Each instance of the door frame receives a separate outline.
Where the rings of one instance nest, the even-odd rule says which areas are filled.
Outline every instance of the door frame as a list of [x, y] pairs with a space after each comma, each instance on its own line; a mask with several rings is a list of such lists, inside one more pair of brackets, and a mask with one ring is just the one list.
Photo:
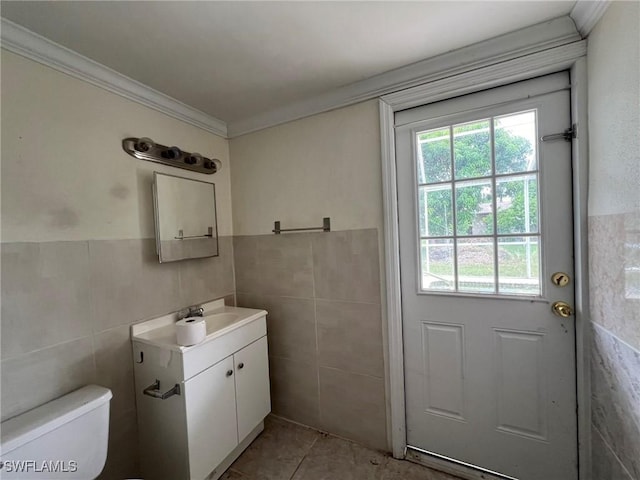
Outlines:
[[571, 117], [578, 130], [578, 135], [572, 142], [573, 220], [575, 272], [576, 370], [579, 480], [591, 480], [590, 363], [589, 298], [587, 232], [588, 146], [587, 123], [587, 78], [586, 41], [582, 40], [536, 53], [440, 79], [415, 87], [379, 97], [384, 225], [384, 252], [388, 354], [388, 368], [389, 438], [394, 458], [404, 459], [406, 455], [406, 431], [402, 318], [399, 245], [398, 211], [394, 130], [394, 112], [549, 74], [569, 70], [571, 85]]

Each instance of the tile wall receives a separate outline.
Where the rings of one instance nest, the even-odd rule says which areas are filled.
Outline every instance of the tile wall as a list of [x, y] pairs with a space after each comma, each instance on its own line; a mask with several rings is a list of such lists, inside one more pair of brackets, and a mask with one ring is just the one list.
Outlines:
[[593, 480], [628, 480], [640, 478], [640, 211], [635, 213], [593, 216], [589, 218], [590, 262], [590, 288], [592, 327], [592, 350], [591, 355]]
[[233, 303], [234, 287], [232, 237], [220, 237], [220, 257], [158, 264], [154, 240], [108, 240], [2, 244], [2, 292], [1, 407], [2, 421], [90, 383], [104, 385], [112, 390], [109, 456], [101, 479], [139, 477], [132, 355], [129, 328], [131, 324], [168, 313], [190, 305], [222, 297]]
[[323, 233], [241, 236], [234, 237], [237, 300], [239, 306], [265, 308], [269, 313], [267, 318], [273, 414], [360, 442], [374, 448], [387, 450], [380, 275], [380, 267], [377, 228]]
[[591, 362], [592, 480], [640, 480], [640, 188], [640, 102], [640, 2], [611, 2], [602, 17], [589, 35], [587, 57], [588, 78], [589, 180], [589, 269], [591, 329]]

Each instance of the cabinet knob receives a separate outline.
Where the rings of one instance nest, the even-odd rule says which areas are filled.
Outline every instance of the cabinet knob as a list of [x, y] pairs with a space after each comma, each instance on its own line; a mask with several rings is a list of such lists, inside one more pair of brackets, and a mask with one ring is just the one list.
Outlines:
[[244, 368], [244, 363], [240, 363], [238, 366], [239, 370], [240, 369]]
[[226, 372], [226, 376], [229, 377], [233, 375], [233, 370], [229, 370]]

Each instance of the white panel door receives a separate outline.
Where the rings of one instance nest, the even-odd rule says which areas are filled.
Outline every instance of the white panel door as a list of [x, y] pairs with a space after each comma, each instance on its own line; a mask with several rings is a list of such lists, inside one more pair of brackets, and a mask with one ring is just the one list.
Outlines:
[[238, 434], [237, 430], [233, 356], [230, 356], [199, 374], [184, 382], [184, 395], [186, 408], [190, 480], [203, 480], [213, 469], [219, 465], [238, 444]]
[[557, 271], [573, 279], [571, 144], [563, 140], [541, 142], [540, 137], [565, 131], [571, 124], [568, 74], [561, 73], [396, 113], [396, 136], [406, 400], [407, 440], [409, 447], [522, 480], [577, 480], [577, 468], [575, 372], [575, 337], [573, 317], [564, 318], [552, 313], [552, 303], [561, 301], [573, 306], [573, 282], [560, 286], [551, 280]]
[[236, 390], [238, 433], [240, 442], [266, 417], [271, 410], [268, 362], [267, 338], [265, 336], [237, 352], [234, 356], [236, 374]]

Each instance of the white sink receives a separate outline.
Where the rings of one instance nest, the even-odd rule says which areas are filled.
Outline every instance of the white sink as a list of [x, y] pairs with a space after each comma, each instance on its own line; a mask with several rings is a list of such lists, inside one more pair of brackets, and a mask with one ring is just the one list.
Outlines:
[[214, 313], [204, 316], [206, 322], [207, 330], [206, 328], [207, 335], [209, 335], [231, 325], [243, 317], [240, 313], [228, 312], [222, 313]]
[[218, 300], [203, 305], [204, 311], [204, 317], [207, 325], [205, 341], [191, 346], [182, 346], [177, 344], [176, 331], [177, 314], [172, 314], [133, 325], [131, 329], [131, 336], [132, 340], [155, 346], [164, 349], [184, 352], [194, 349], [234, 330], [265, 316], [267, 312], [262, 310], [225, 306], [223, 300]]

